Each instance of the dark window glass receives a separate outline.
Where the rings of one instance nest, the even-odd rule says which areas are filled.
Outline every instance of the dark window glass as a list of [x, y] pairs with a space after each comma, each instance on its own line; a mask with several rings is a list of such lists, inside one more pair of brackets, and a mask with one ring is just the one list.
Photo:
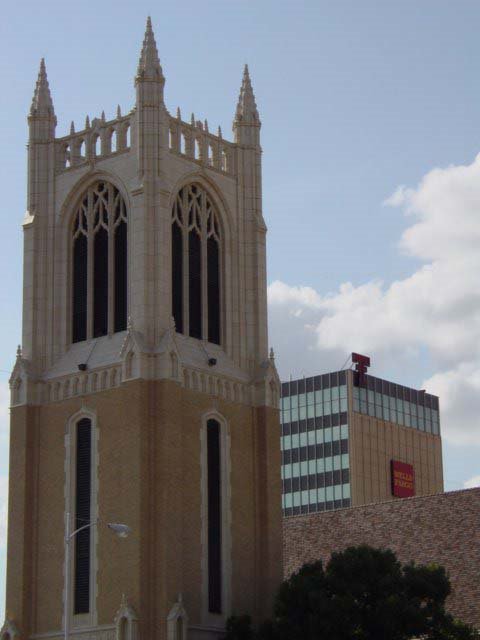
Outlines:
[[346, 370], [345, 372], [344, 370], [339, 372], [339, 385], [341, 386], [346, 384]]
[[345, 454], [348, 453], [348, 439], [342, 439], [341, 442], [341, 454]]
[[299, 433], [302, 433], [307, 431], [307, 424], [306, 420], [300, 420], [299, 423]]
[[340, 441], [334, 441], [332, 444], [332, 455], [335, 456], [340, 454]]
[[342, 472], [342, 484], [345, 484], [349, 482], [349, 469], [343, 469]]
[[183, 246], [182, 231], [176, 222], [172, 226], [172, 315], [174, 319], [177, 333], [183, 333]]
[[94, 332], [93, 330], [94, 337], [105, 335], [108, 333], [108, 231], [102, 226], [95, 235], [94, 240]]
[[87, 325], [87, 237], [81, 233], [75, 240], [73, 246], [73, 313], [72, 342], [78, 342], [86, 339]]
[[209, 420], [207, 424], [207, 456], [208, 478], [208, 579], [209, 611], [213, 613], [221, 613], [222, 608], [221, 595], [222, 584], [221, 579], [221, 484], [220, 474], [221, 470], [220, 457], [220, 424], [214, 420]]
[[282, 384], [281, 391], [281, 395], [282, 397], [286, 397], [290, 395], [289, 390], [289, 383], [287, 382], [283, 382]]
[[[75, 508], [75, 530], [91, 521], [91, 420], [82, 418], [77, 425], [76, 450], [76, 485]], [[74, 614], [89, 613], [90, 593], [90, 561], [91, 529], [87, 528], [75, 535], [74, 570]]]
[[200, 339], [202, 338], [202, 302], [201, 261], [201, 241], [197, 232], [193, 230], [189, 232], [189, 336]]
[[343, 508], [347, 508], [351, 506], [350, 498], [347, 498], [342, 500], [342, 506]]
[[299, 490], [300, 486], [300, 478], [296, 477], [292, 479], [292, 491], [295, 492]]
[[303, 462], [307, 460], [307, 448], [308, 447], [304, 446], [300, 448], [300, 461]]
[[308, 513], [308, 505], [302, 505], [301, 508], [301, 513], [303, 514]]
[[218, 243], [213, 236], [207, 239], [207, 271], [208, 293], [208, 341], [220, 345], [220, 265], [219, 248]]
[[290, 423], [284, 423], [282, 429], [283, 436], [284, 435], [290, 435], [290, 427], [291, 427]]
[[118, 225], [115, 231], [115, 304], [114, 327], [115, 332], [126, 330], [127, 324], [127, 224], [122, 221]]
[[289, 448], [288, 450], [284, 450], [282, 453], [282, 460], [283, 464], [289, 464], [291, 461], [291, 451]]
[[299, 461], [299, 452], [297, 448], [291, 450], [291, 459], [292, 463], [295, 463]]
[[342, 500], [335, 500], [334, 503], [334, 509], [337, 509], [342, 508]]
[[298, 381], [298, 394], [304, 394], [305, 392], [305, 379], [302, 379]]
[[313, 379], [314, 378], [309, 378], [307, 379], [306, 380], [306, 392], [311, 392], [314, 390]]
[[323, 473], [317, 473], [316, 475], [317, 487], [320, 488], [324, 488], [325, 486], [325, 474]]
[[308, 489], [308, 476], [301, 476], [300, 483], [300, 487], [302, 491], [304, 491]]
[[333, 484], [336, 485], [342, 484], [341, 479], [341, 470], [336, 470], [334, 471], [333, 472]]
[[320, 390], [321, 388], [321, 376], [315, 376], [314, 381], [314, 389], [316, 390]]

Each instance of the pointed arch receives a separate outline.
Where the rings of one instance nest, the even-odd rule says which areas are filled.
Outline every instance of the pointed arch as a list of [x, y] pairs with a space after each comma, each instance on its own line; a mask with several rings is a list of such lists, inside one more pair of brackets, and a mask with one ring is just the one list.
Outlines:
[[98, 179], [88, 185], [79, 199], [74, 213], [72, 227], [70, 231], [71, 245], [71, 341], [76, 342], [121, 331], [126, 328], [128, 297], [127, 275], [128, 251], [128, 219], [126, 202], [120, 190], [108, 180]]
[[219, 210], [206, 188], [196, 180], [179, 188], [172, 202], [171, 242], [172, 292], [172, 313], [177, 331], [198, 339], [206, 339], [212, 343], [223, 344], [222, 318], [225, 314], [222, 291], [225, 278], [222, 274], [225, 264], [225, 234]]
[[201, 441], [202, 537], [202, 600], [205, 620], [213, 622], [219, 614], [225, 619], [230, 614], [231, 604], [231, 532], [230, 441], [230, 431], [228, 423], [224, 416], [213, 409], [203, 415], [200, 437]]

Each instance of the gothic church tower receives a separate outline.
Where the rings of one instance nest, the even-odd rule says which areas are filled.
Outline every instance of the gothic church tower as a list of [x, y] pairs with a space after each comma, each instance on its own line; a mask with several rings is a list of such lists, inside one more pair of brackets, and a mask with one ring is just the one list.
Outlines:
[[[135, 81], [136, 103], [131, 112], [108, 121], [104, 114], [65, 136], [56, 138], [56, 117], [42, 60], [29, 117], [28, 204], [24, 225], [23, 338], [11, 379], [11, 433], [7, 600], [2, 640], [61, 638], [67, 623], [68, 636], [86, 640], [183, 639], [218, 638], [229, 614], [249, 612], [258, 620], [269, 613], [272, 594], [282, 578], [279, 425], [279, 381], [267, 341], [265, 225], [262, 215], [260, 120], [246, 66], [233, 125], [234, 142], [209, 132], [208, 124], [171, 115], [164, 104], [164, 77], [149, 19]], [[118, 539], [104, 524], [110, 522], [126, 523], [132, 531], [127, 539]], [[90, 524], [72, 538], [65, 552], [65, 533]]]

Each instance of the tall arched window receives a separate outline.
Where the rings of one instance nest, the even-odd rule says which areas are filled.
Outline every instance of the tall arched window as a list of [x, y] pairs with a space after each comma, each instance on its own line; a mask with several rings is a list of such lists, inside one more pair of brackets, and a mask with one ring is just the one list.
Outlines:
[[210, 613], [222, 613], [222, 533], [221, 526], [222, 520], [221, 471], [220, 425], [217, 420], [211, 419], [207, 423], [207, 483], [208, 533], [208, 607]]
[[74, 217], [72, 241], [72, 342], [78, 342], [88, 338], [101, 336], [126, 329], [127, 319], [127, 213], [125, 203], [119, 191], [110, 182], [98, 181], [89, 188], [83, 197]]
[[[92, 424], [90, 419], [84, 417], [76, 424], [76, 458], [75, 481], [75, 529], [80, 528], [91, 521], [92, 466], [91, 462], [92, 454]], [[90, 566], [91, 544], [91, 528], [86, 528], [75, 535], [74, 566], [74, 614], [88, 613], [90, 608]]]
[[221, 234], [218, 214], [211, 200], [205, 190], [196, 183], [180, 189], [173, 204], [172, 215], [172, 312], [177, 331], [199, 339], [204, 339], [217, 344], [221, 344]]

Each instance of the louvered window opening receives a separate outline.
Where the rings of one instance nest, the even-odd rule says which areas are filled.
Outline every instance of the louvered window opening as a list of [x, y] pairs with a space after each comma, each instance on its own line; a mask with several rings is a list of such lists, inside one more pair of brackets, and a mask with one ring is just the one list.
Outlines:
[[208, 480], [207, 484], [208, 494], [208, 587], [209, 613], [222, 613], [222, 530], [221, 523], [222, 519], [221, 504], [221, 464], [220, 441], [220, 424], [215, 420], [208, 420], [207, 425], [207, 458]]
[[221, 235], [218, 213], [205, 190], [196, 183], [181, 189], [176, 196], [172, 211], [172, 266], [172, 313], [177, 331], [198, 339], [204, 339], [216, 344], [221, 344], [222, 339], [221, 332]]
[[124, 200], [118, 190], [108, 182], [100, 181], [90, 187], [83, 197], [74, 217], [72, 236], [72, 343], [125, 330], [127, 325], [127, 212]]
[[[90, 419], [82, 419], [77, 423], [76, 448], [76, 474], [75, 497], [75, 530], [91, 522], [91, 449], [92, 431]], [[91, 544], [91, 528], [86, 528], [75, 535], [74, 562], [74, 615], [88, 613], [90, 608], [90, 566]]]

